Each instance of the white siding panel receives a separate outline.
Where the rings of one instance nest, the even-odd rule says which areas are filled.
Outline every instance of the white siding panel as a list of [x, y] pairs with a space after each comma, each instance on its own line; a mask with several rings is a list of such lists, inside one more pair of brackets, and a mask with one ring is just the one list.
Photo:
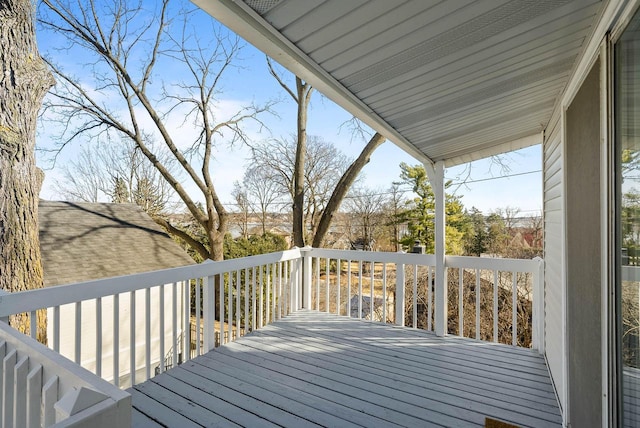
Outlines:
[[544, 225], [545, 292], [545, 344], [546, 354], [552, 379], [559, 397], [563, 397], [565, 386], [563, 382], [564, 377], [563, 340], [564, 333], [563, 282], [563, 249], [564, 219], [562, 214], [563, 182], [563, 147], [561, 139], [562, 132], [558, 119], [547, 128], [547, 137], [543, 147]]

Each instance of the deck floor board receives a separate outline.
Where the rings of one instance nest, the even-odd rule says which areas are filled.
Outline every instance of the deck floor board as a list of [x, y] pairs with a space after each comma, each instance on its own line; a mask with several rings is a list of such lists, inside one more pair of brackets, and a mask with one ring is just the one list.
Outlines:
[[[399, 382], [401, 386], [406, 386], [407, 392], [419, 394], [425, 383], [429, 383], [431, 389], [448, 402], [461, 399], [474, 400], [489, 405], [508, 408], [512, 405], [521, 406], [521, 412], [544, 418], [548, 412], [553, 411], [557, 405], [554, 397], [546, 402], [542, 400], [532, 400], [530, 394], [525, 394], [514, 391], [504, 391], [496, 388], [490, 392], [480, 384], [460, 383], [452, 375], [448, 381], [437, 377], [434, 371], [424, 371], [412, 370], [408, 372], [405, 366], [393, 360], [375, 361], [347, 350], [343, 349], [338, 357], [324, 357], [329, 360], [343, 366], [343, 370], [350, 369], [361, 371], [365, 376], [376, 376], [384, 382]], [[322, 347], [310, 345], [311, 339], [307, 338], [290, 338], [291, 341], [311, 354], [322, 352]], [[416, 392], [414, 388], [421, 389]]]
[[[331, 345], [340, 350], [340, 356], [353, 356], [357, 359], [377, 363], [384, 364], [387, 368], [395, 366], [400, 360], [402, 373], [407, 373], [407, 364], [411, 367], [411, 376], [422, 373], [432, 379], [436, 374], [445, 376], [448, 382], [461, 382], [465, 385], [471, 385], [480, 378], [482, 384], [491, 383], [497, 388], [503, 389], [512, 386], [506, 391], [511, 395], [518, 395], [518, 388], [525, 390], [527, 400], [531, 400], [531, 388], [535, 386], [541, 388], [539, 397], [534, 397], [538, 403], [545, 403], [555, 407], [557, 402], [553, 390], [549, 388], [547, 373], [539, 373], [538, 384], [527, 382], [523, 386], [522, 379], [509, 385], [513, 377], [499, 375], [499, 380], [495, 379], [496, 373], [492, 371], [490, 379], [481, 379], [487, 373], [486, 366], [471, 373], [461, 373], [460, 364], [463, 360], [455, 357], [461, 357], [460, 352], [454, 356], [455, 364], [451, 364], [451, 357], [442, 358], [434, 351], [438, 348], [432, 347], [415, 358], [408, 354], [403, 355], [398, 350], [388, 349], [367, 343], [356, 343], [333, 337]], [[277, 333], [269, 332], [270, 335], [277, 334], [290, 341], [297, 341], [304, 346], [321, 348], [322, 342], [315, 337], [310, 337], [302, 331], [298, 334], [287, 331]], [[528, 371], [528, 365], [519, 364], [511, 370]], [[484, 364], [493, 364], [492, 360], [488, 359]], [[260, 336], [263, 332], [259, 331], [254, 334]], [[468, 372], [468, 365], [463, 369]], [[444, 364], [437, 363], [444, 360]]]
[[142, 426], [146, 416], [159, 425], [173, 426], [186, 419], [191, 426], [414, 426], [432, 426], [481, 427], [489, 417], [520, 426], [541, 427], [561, 426], [561, 417], [543, 357], [530, 350], [454, 337], [440, 338], [429, 332], [363, 321], [312, 311], [300, 311], [134, 387], [132, 391], [135, 426]]

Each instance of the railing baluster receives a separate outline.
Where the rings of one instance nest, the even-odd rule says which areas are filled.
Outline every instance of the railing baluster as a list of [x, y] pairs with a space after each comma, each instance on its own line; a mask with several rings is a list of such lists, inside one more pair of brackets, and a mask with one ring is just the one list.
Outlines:
[[337, 287], [337, 297], [336, 301], [337, 307], [337, 315], [341, 315], [341, 259], [337, 258], [339, 259], [336, 259], [336, 271], [337, 279], [336, 283]]
[[276, 319], [282, 318], [284, 312], [285, 317], [287, 314], [287, 299], [283, 297], [287, 293], [287, 288], [286, 281], [283, 287], [283, 263], [278, 263], [278, 284], [276, 293], [277, 299], [277, 312]]
[[265, 273], [266, 279], [266, 294], [265, 311], [266, 309], [265, 325], [270, 324], [271, 320], [270, 315], [271, 317], [270, 307], [271, 309], [271, 301], [273, 297], [271, 290], [271, 279], [272, 265], [268, 264], [270, 265], [266, 265], [266, 269]]
[[53, 309], [53, 347], [54, 351], [59, 353], [60, 349], [60, 306], [55, 306]]
[[54, 375], [47, 381], [43, 387], [42, 391], [43, 407], [43, 426], [47, 427], [52, 425], [56, 422], [54, 405], [58, 400], [58, 396], [59, 380], [58, 376]]
[[413, 309], [412, 317], [413, 329], [417, 328], [417, 296], [418, 288], [417, 290], [418, 280], [418, 265], [416, 264], [414, 265], [413, 282], [413, 288], [412, 301]]
[[266, 269], [266, 265], [259, 267], [259, 294], [258, 298], [259, 300], [259, 309], [258, 328], [262, 328], [263, 324], [263, 318], [264, 314], [263, 309], [263, 304], [264, 296], [263, 298], [264, 290], [264, 270]]
[[244, 322], [243, 326], [245, 335], [249, 330], [248, 320], [250, 319], [249, 306], [249, 301], [250, 297], [249, 295], [251, 287], [250, 288], [250, 283], [249, 268], [245, 268], [245, 275], [244, 288], [245, 294], [244, 292], [245, 297], [244, 310]]
[[224, 342], [227, 343], [231, 342], [233, 331], [233, 323], [234, 319], [233, 316], [234, 312], [232, 291], [233, 287], [233, 274], [230, 272], [226, 274], [228, 282], [227, 285], [228, 312], [227, 337]]
[[512, 296], [512, 345], [515, 346], [517, 345], [517, 302], [518, 298], [517, 291], [517, 272], [513, 271], [512, 274], [513, 279]]
[[252, 267], [252, 275], [251, 290], [252, 300], [251, 321], [252, 319], [251, 329], [252, 331], [256, 329], [256, 273], [256, 267]]
[[432, 309], [433, 311], [432, 302], [433, 298], [432, 294], [432, 270], [431, 266], [427, 266], [427, 328], [429, 331], [433, 331], [432, 320]]
[[295, 311], [297, 305], [296, 300], [297, 296], [296, 287], [296, 283], [293, 272], [294, 272], [294, 266], [293, 262], [289, 261], [285, 261], [283, 264], [283, 273], [281, 273], [285, 276], [281, 279], [283, 286], [289, 294], [289, 298], [287, 299], [286, 306], [288, 310], [286, 314], [288, 315]]
[[460, 267], [459, 272], [459, 281], [458, 302], [459, 324], [459, 335], [464, 337], [464, 308], [463, 304], [464, 300], [464, 269]]
[[498, 281], [499, 279], [497, 270], [493, 270], [493, 277], [494, 279], [493, 284], [493, 341], [498, 343], [498, 315], [499, 317], [498, 308]]
[[351, 318], [351, 264], [351, 260], [348, 260], [347, 263], [347, 316]]
[[219, 283], [219, 318], [220, 322], [219, 333], [219, 339], [218, 344], [220, 345], [224, 343], [225, 321], [225, 292], [224, 288], [225, 278], [225, 274], [220, 272], [217, 276]]
[[288, 281], [291, 285], [292, 292], [292, 311], [296, 311], [304, 308], [304, 287], [303, 285], [304, 259], [298, 259], [300, 260], [289, 261]]
[[14, 369], [14, 386], [13, 390], [14, 402], [14, 407], [13, 411], [14, 415], [12, 427], [26, 427], [27, 413], [27, 402], [28, 398], [27, 391], [27, 379], [29, 363], [29, 357], [25, 354], [17, 363]]
[[362, 284], [363, 274], [362, 269], [363, 271], [363, 263], [360, 259], [359, 263], [358, 284], [358, 319], [362, 319], [363, 294]]
[[8, 428], [13, 426], [13, 416], [14, 400], [17, 398], [13, 396], [14, 370], [17, 360], [17, 353], [15, 349], [11, 349], [0, 363], [2, 364], [3, 382], [0, 386], [3, 389], [2, 394], [3, 398], [2, 405], [3, 415], [0, 415], [3, 427]]
[[159, 336], [159, 355], [158, 355], [160, 363], [159, 366], [159, 372], [161, 373], [165, 371], [165, 334], [166, 336], [165, 327], [165, 285], [161, 284], [159, 287]]
[[35, 310], [31, 311], [29, 316], [30, 326], [30, 336], [35, 339], [37, 339], [37, 313]]
[[315, 258], [316, 262], [315, 266], [316, 280], [316, 310], [320, 312], [320, 303], [319, 305], [320, 299], [320, 259], [321, 258], [317, 257]]
[[375, 297], [374, 293], [375, 285], [375, 280], [374, 276], [375, 272], [375, 264], [372, 260], [370, 263], [370, 302], [369, 307], [370, 305], [370, 322], [374, 322], [374, 317]]
[[[201, 319], [202, 314], [201, 313], [201, 289], [203, 284], [204, 278], [195, 278], [195, 320], [196, 338], [195, 342], [196, 350], [196, 356], [202, 355], [201, 342], [202, 338], [200, 333]], [[205, 333], [207, 333], [205, 325]]]
[[[146, 287], [145, 292], [145, 380], [148, 380], [151, 376], [151, 289]], [[161, 360], [161, 364], [163, 363]]]
[[181, 309], [182, 311], [183, 322], [182, 347], [183, 362], [188, 361], [191, 357], [191, 312], [190, 308], [191, 296], [191, 285], [190, 279], [182, 280], [183, 294], [183, 304]]
[[240, 329], [241, 313], [241, 271], [237, 269], [236, 274], [236, 339], [240, 337], [240, 333], [241, 327]]
[[387, 324], [387, 262], [383, 263], [383, 283], [382, 285], [383, 289], [382, 294], [383, 292], [383, 305], [382, 310], [383, 322]]
[[283, 286], [288, 290], [289, 296], [287, 303], [287, 307], [288, 309], [286, 314], [288, 315], [295, 311], [297, 307], [297, 303], [296, 301], [298, 294], [296, 290], [297, 282], [294, 276], [295, 269], [297, 269], [292, 261], [285, 261], [284, 264], [284, 273]]
[[81, 360], [81, 346], [82, 339], [81, 335], [82, 331], [81, 324], [82, 326], [82, 302], [75, 302], [75, 331], [74, 342], [74, 360], [76, 364], [80, 364]]
[[173, 350], [172, 355], [172, 365], [175, 366], [177, 365], [179, 360], [178, 355], [178, 326], [177, 303], [177, 299], [178, 295], [177, 288], [177, 282], [173, 282], [172, 285], [172, 330], [171, 349]]
[[115, 386], [119, 387], [120, 383], [119, 382], [120, 373], [119, 368], [119, 341], [120, 343], [119, 334], [119, 294], [115, 294], [113, 297], [113, 360], [113, 382]]
[[325, 297], [325, 312], [328, 313], [330, 312], [330, 259], [326, 257], [325, 262]]
[[130, 294], [130, 383], [131, 388], [136, 384], [135, 380], [136, 364], [136, 297], [136, 291], [131, 291]]
[[[289, 262], [280, 263], [280, 268], [279, 273], [280, 277], [279, 282], [279, 290], [278, 294], [281, 296], [284, 294], [293, 296], [292, 290], [292, 286], [290, 270], [292, 266]], [[283, 313], [281, 313], [281, 316], [285, 316], [289, 315], [292, 311], [292, 298], [285, 298], [283, 304]]]
[[27, 402], [26, 427], [41, 427], [42, 425], [41, 419], [42, 399], [42, 389], [43, 369], [41, 364], [35, 364], [27, 376]]
[[271, 310], [271, 317], [270, 322], [273, 322], [276, 316], [276, 308], [277, 288], [277, 284], [278, 280], [277, 276], [278, 272], [275, 262], [272, 266], [271, 278], [272, 278], [271, 284], [272, 284]]
[[102, 324], [102, 299], [103, 298], [99, 297], [95, 300], [96, 304], [96, 309], [95, 313], [96, 319], [96, 375], [102, 378], [102, 331], [103, 333]]
[[480, 338], [480, 301], [481, 289], [480, 274], [480, 270], [476, 268], [476, 283], [475, 287], [476, 307], [476, 339], [479, 340]]

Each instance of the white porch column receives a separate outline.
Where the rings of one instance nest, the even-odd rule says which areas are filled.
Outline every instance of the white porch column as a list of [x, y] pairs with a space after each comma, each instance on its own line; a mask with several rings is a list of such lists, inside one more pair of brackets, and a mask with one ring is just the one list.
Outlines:
[[436, 258], [435, 275], [435, 299], [434, 303], [435, 309], [435, 333], [439, 336], [443, 336], [447, 334], [447, 293], [445, 263], [445, 206], [444, 171], [444, 162], [439, 161], [434, 164], [427, 163], [424, 165], [432, 187], [435, 197], [435, 254]]

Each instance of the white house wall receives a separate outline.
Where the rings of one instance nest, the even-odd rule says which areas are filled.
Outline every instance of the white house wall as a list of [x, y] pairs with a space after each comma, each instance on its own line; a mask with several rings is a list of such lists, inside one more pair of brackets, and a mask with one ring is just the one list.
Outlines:
[[[172, 348], [173, 344], [172, 285], [166, 285], [164, 292], [164, 355], [160, 356], [160, 310], [159, 287], [152, 288], [150, 296], [151, 356], [151, 376], [154, 369]], [[96, 373], [96, 301], [82, 301], [81, 318], [81, 345], [80, 362], [82, 366], [92, 372]], [[119, 377], [128, 383], [130, 370], [130, 293], [119, 294]], [[101, 377], [109, 381], [113, 380], [113, 297], [102, 297], [102, 358]], [[145, 375], [146, 354], [145, 343], [146, 337], [145, 290], [137, 290], [135, 300], [135, 333], [136, 341], [135, 354], [136, 382], [144, 380], [138, 376]], [[60, 353], [71, 360], [75, 360], [75, 318], [76, 308], [74, 304], [60, 306]], [[183, 316], [181, 308], [182, 288], [177, 286], [177, 297], [178, 301], [176, 319], [178, 336], [182, 331]], [[48, 346], [53, 348], [53, 308], [48, 308]]]
[[562, 168], [564, 158], [560, 117], [559, 113], [546, 132], [543, 148], [543, 178], [544, 214], [545, 306], [545, 343], [546, 355], [552, 379], [561, 402], [561, 408], [565, 391], [564, 378], [564, 339], [563, 258], [564, 247], [563, 228], [563, 177]]

